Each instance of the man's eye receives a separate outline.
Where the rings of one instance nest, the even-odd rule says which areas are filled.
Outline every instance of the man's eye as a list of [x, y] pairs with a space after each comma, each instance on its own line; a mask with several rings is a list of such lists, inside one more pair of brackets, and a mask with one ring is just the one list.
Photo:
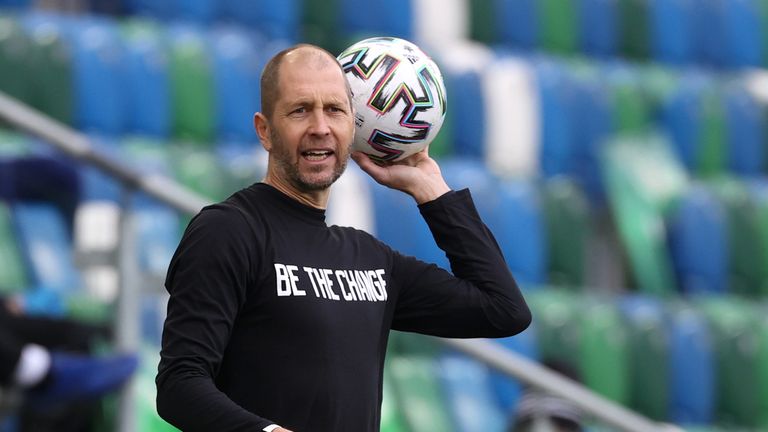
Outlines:
[[304, 107], [300, 107], [295, 109], [290, 113], [295, 114], [301, 114], [306, 112], [306, 108]]

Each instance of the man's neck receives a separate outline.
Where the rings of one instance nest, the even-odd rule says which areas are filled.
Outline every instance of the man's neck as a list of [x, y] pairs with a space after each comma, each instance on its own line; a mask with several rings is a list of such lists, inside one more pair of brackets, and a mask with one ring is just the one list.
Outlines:
[[264, 180], [264, 183], [268, 184], [284, 194], [305, 205], [324, 210], [326, 209], [330, 191], [330, 187], [322, 190], [306, 192], [300, 191], [286, 182], [277, 179], [273, 176], [267, 175]]

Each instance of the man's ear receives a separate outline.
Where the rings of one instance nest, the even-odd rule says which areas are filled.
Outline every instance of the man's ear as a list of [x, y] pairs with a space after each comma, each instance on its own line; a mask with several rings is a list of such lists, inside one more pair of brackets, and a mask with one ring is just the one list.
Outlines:
[[258, 112], [254, 115], [254, 125], [256, 132], [263, 147], [267, 152], [271, 151], [272, 145], [270, 138], [271, 134], [269, 129], [270, 127], [269, 123], [266, 117], [262, 113]]

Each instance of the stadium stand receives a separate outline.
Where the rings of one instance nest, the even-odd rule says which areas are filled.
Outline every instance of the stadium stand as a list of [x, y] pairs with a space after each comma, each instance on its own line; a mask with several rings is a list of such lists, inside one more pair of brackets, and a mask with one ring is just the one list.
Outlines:
[[[295, 41], [309, 41], [337, 52], [355, 40], [375, 34], [411, 38], [433, 53], [445, 76], [450, 114], [432, 148], [450, 185], [469, 185], [534, 310], [534, 325], [523, 334], [498, 342], [532, 360], [559, 360], [575, 367], [588, 388], [650, 417], [692, 431], [768, 430], [768, 211], [767, 154], [768, 100], [750, 81], [768, 68], [768, 2], [761, 0], [367, 0], [302, 0], [214, 1], [82, 0], [69, 2], [0, 0], [0, 90], [87, 134], [97, 149], [143, 173], [165, 175], [214, 201], [263, 176], [263, 155], [251, 127], [251, 115], [260, 108], [258, 73], [267, 58]], [[136, 379], [135, 423], [138, 431], [174, 431], [155, 414], [153, 377], [166, 298], [161, 288], [163, 273], [188, 218], [141, 195], [130, 210], [121, 209], [122, 186], [94, 167], [77, 164], [34, 139], [8, 129], [0, 130], [0, 294], [21, 294], [35, 312], [109, 321], [119, 288], [114, 263], [117, 219], [135, 215], [140, 269], [147, 286], [141, 309], [142, 365]], [[523, 390], [520, 383], [422, 337], [394, 333], [386, 366], [381, 431], [394, 432], [504, 430]], [[329, 206], [329, 222], [365, 227], [397, 249], [443, 266], [448, 264], [412, 203], [403, 195], [376, 186], [352, 166]], [[599, 232], [611, 236], [610, 263], [589, 258]], [[620, 281], [595, 279], [595, 266], [620, 263]], [[116, 409], [106, 400], [97, 425], [113, 425]], [[12, 420], [0, 426], [1, 431], [19, 430]]]

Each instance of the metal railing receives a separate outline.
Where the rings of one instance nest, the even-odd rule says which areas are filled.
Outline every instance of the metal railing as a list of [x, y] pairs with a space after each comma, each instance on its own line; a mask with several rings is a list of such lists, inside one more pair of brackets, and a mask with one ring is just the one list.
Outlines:
[[[84, 135], [40, 113], [0, 92], [0, 117], [20, 130], [43, 139], [61, 151], [80, 161], [94, 166], [121, 182], [124, 191], [121, 204], [123, 210], [130, 209], [135, 193], [142, 192], [181, 212], [192, 215], [197, 213], [208, 201], [173, 181], [162, 176], [141, 174], [117, 161], [96, 151]], [[663, 425], [656, 423], [601, 396], [582, 385], [566, 378], [491, 341], [479, 339], [438, 339], [449, 346], [529, 385], [569, 400], [589, 415], [611, 427], [628, 432], [656, 432], [666, 429]], [[138, 325], [140, 285], [136, 279], [139, 272], [136, 254], [134, 223], [130, 211], [121, 211], [118, 259], [118, 271], [120, 275], [120, 292], [118, 297], [116, 342], [119, 349], [138, 350], [140, 341]], [[136, 431], [133, 406], [134, 390], [128, 385], [123, 395], [120, 410], [121, 417], [119, 421], [121, 432], [131, 432]]]

